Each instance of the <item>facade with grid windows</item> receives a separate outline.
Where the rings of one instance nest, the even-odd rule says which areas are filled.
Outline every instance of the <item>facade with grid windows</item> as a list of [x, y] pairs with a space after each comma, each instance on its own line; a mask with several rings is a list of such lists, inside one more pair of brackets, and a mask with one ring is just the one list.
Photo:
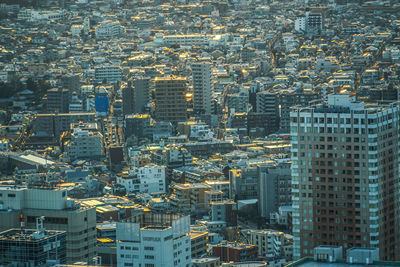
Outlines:
[[171, 76], [165, 77], [155, 77], [155, 115], [157, 121], [167, 121], [173, 123], [182, 122], [187, 120], [187, 105], [186, 101], [187, 85], [187, 79], [183, 77]]
[[191, 266], [191, 249], [190, 226], [190, 216], [179, 217], [178, 215], [164, 214], [159, 214], [146, 212], [133, 218], [132, 222], [122, 223], [117, 223], [117, 267], [159, 267], [163, 266], [167, 267], [179, 266], [186, 267]]
[[294, 247], [294, 258], [313, 255], [313, 248], [322, 245], [343, 246], [343, 252], [352, 247], [362, 247], [379, 248], [380, 260], [398, 260], [400, 255], [399, 222], [399, 107], [397, 102], [387, 105], [367, 105], [361, 102], [357, 102], [354, 96], [347, 94], [329, 95], [327, 103], [319, 104], [308, 108], [296, 107], [292, 108], [291, 117], [292, 157], [292, 195]]
[[44, 230], [40, 232], [33, 230], [11, 229], [0, 233], [0, 265], [4, 266], [10, 264], [21, 266], [20, 264], [31, 266], [46, 266], [46, 263], [66, 263], [66, 233], [63, 231], [49, 231]]

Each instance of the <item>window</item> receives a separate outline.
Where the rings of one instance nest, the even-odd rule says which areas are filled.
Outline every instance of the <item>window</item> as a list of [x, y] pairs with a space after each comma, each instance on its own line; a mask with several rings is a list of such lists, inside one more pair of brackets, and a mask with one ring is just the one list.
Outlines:
[[14, 194], [8, 194], [9, 199], [10, 198], [13, 198], [17, 196]]
[[154, 259], [154, 256], [152, 255], [145, 255], [145, 257], [143, 258], [148, 259]]
[[144, 250], [148, 250], [153, 251], [154, 249], [154, 247], [144, 247]]

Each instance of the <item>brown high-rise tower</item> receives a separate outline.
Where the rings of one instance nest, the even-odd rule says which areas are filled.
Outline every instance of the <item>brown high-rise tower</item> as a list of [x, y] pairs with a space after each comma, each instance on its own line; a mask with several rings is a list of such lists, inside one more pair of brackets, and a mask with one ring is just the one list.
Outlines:
[[400, 110], [398, 104], [369, 106], [355, 100], [354, 96], [346, 94], [328, 96], [328, 102], [305, 108], [299, 107], [292, 108], [291, 116], [292, 158], [292, 189], [294, 252], [294, 258], [312, 255], [314, 246], [329, 245], [342, 246], [344, 251], [351, 247], [360, 247], [379, 248], [380, 260], [399, 260], [400, 255], [399, 222], [399, 128]]

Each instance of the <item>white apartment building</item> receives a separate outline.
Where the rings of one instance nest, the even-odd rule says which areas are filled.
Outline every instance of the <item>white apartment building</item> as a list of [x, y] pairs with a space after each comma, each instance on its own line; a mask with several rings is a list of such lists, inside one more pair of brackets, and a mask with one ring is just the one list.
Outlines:
[[190, 138], [193, 139], [200, 141], [212, 141], [214, 136], [214, 134], [212, 130], [210, 129], [209, 125], [205, 124], [195, 124], [190, 126]]
[[174, 266], [187, 267], [191, 266], [191, 251], [190, 228], [190, 216], [181, 217], [176, 219], [170, 219], [168, 215], [162, 214], [155, 214], [147, 218], [142, 218], [140, 223], [117, 223], [117, 267], [172, 267]]
[[196, 62], [191, 65], [193, 81], [193, 96], [194, 112], [202, 114], [211, 114], [212, 110], [212, 104], [211, 106], [212, 98], [212, 89], [211, 64], [208, 62]]
[[306, 31], [306, 17], [304, 16], [300, 16], [295, 19], [295, 23], [294, 26], [295, 32], [297, 32], [302, 33]]
[[21, 20], [25, 20], [29, 22], [40, 21], [54, 20], [58, 20], [64, 17], [65, 15], [65, 11], [63, 10], [41, 10], [25, 9], [21, 9], [18, 14], [18, 19]]
[[176, 45], [174, 44], [188, 46], [195, 45], [199, 45], [208, 44], [209, 42], [213, 37], [212, 35], [200, 34], [182, 34], [178, 35], [167, 35], [163, 36], [161, 35], [157, 35], [155, 41], [160, 41], [164, 43], [166, 45]]
[[369, 105], [356, 101], [355, 95], [346, 94], [328, 95], [328, 102], [308, 107], [293, 107], [290, 114], [292, 175], [292, 217], [294, 241], [293, 255], [295, 259], [312, 255], [315, 247], [322, 245], [342, 246], [344, 251], [352, 247], [360, 247], [379, 248], [380, 260], [395, 260], [399, 258], [399, 198], [399, 129], [400, 111], [398, 102], [386, 105]]
[[96, 123], [80, 123], [78, 124], [71, 124], [71, 128], [72, 132], [70, 141], [65, 144], [65, 151], [71, 161], [81, 158], [98, 158], [104, 156], [104, 151], [103, 138], [102, 134], [98, 131]]
[[125, 30], [119, 21], [115, 21], [108, 20], [101, 22], [95, 29], [96, 40], [97, 39], [107, 39], [117, 37], [123, 34]]
[[308, 12], [306, 12], [305, 16], [301, 16], [296, 18], [294, 28], [295, 28], [295, 32], [304, 33], [320, 33], [323, 29], [323, 16], [320, 14], [316, 13], [312, 13]]
[[130, 172], [123, 173], [122, 175], [117, 177], [117, 183], [124, 186], [127, 192], [155, 193], [166, 193], [166, 169], [164, 166], [150, 165], [146, 166], [132, 169]]
[[121, 69], [119, 66], [111, 65], [105, 65], [101, 66], [95, 67], [95, 78], [96, 82], [100, 83], [104, 81], [105, 80], [108, 82], [112, 82], [121, 81], [122, 79], [122, 74]]
[[276, 258], [283, 257], [283, 247], [285, 244], [285, 233], [271, 230], [250, 230], [250, 238], [249, 242], [254, 245], [258, 247], [258, 256], [262, 257], [271, 258]]

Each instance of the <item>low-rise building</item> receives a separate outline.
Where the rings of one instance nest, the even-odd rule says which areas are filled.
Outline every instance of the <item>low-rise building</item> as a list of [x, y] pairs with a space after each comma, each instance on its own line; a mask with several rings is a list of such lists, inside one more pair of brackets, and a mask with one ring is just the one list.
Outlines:
[[95, 30], [96, 39], [105, 39], [114, 38], [122, 35], [125, 31], [123, 27], [120, 23], [121, 22], [117, 21], [105, 20], [98, 25]]
[[229, 261], [238, 262], [251, 261], [257, 259], [257, 247], [254, 245], [239, 243], [234, 243], [225, 241], [221, 243], [212, 247], [212, 255], [219, 257], [221, 261], [226, 262], [231, 262]]
[[249, 234], [250, 238], [249, 237], [249, 242], [254, 245], [258, 247], [258, 256], [267, 258], [268, 259], [284, 258], [284, 247], [287, 242], [286, 238], [284, 233], [272, 230], [250, 230]]

